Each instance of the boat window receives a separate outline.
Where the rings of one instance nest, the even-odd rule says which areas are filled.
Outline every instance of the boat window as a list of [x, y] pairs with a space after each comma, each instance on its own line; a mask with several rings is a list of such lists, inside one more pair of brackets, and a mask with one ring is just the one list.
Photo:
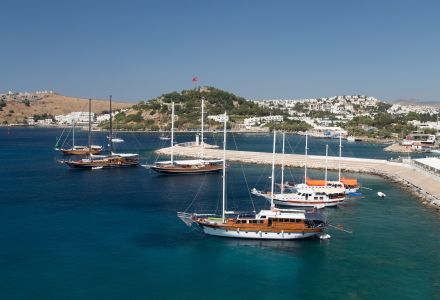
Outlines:
[[316, 196], [315, 195], [314, 200], [318, 200], [318, 197]]
[[265, 216], [260, 216], [261, 219], [265, 219], [267, 217]]

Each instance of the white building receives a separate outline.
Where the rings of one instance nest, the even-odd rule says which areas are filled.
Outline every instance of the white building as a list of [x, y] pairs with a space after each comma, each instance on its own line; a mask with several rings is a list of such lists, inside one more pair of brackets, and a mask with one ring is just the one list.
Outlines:
[[[210, 115], [206, 118], [214, 121], [223, 123], [225, 119], [225, 115], [224, 114], [221, 114], [217, 115]], [[226, 116], [226, 121], [229, 121], [229, 116]]]
[[109, 121], [110, 119], [110, 114], [103, 114], [101, 115], [100, 115], [96, 117], [96, 121], [99, 123], [106, 121]]
[[[89, 112], [73, 112], [66, 115], [61, 115], [55, 116], [55, 119], [57, 123], [62, 124], [70, 124], [68, 125], [77, 124], [85, 124], [89, 122]], [[91, 116], [92, 123], [95, 119], [95, 115], [92, 111]]]
[[258, 125], [262, 126], [269, 123], [276, 123], [283, 122], [283, 116], [279, 115], [274, 115], [276, 116], [255, 117], [248, 118], [244, 119], [243, 125], [246, 127], [249, 127]]
[[35, 122], [33, 117], [28, 117], [26, 120], [26, 122], [27, 124], [32, 126], [35, 125]]
[[44, 119], [42, 120], [38, 120], [37, 123], [39, 125], [44, 125], [42, 126], [50, 125], [54, 123], [52, 119]]

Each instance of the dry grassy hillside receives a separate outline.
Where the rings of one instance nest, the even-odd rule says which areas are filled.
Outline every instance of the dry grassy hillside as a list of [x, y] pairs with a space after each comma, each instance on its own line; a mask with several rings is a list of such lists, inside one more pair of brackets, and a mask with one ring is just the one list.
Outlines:
[[[88, 111], [88, 99], [83, 99], [54, 94], [46, 94], [33, 97], [29, 97], [29, 105], [26, 105], [22, 98], [18, 97], [14, 101], [13, 97], [7, 97], [5, 101], [6, 105], [0, 113], [0, 123], [21, 123], [28, 117], [32, 117], [33, 115], [50, 114], [54, 116], [67, 114], [76, 111]], [[92, 99], [92, 111], [96, 113], [100, 113], [109, 109], [109, 100], [98, 100]], [[127, 108], [133, 105], [132, 103], [112, 102], [112, 106], [114, 110], [123, 108]]]

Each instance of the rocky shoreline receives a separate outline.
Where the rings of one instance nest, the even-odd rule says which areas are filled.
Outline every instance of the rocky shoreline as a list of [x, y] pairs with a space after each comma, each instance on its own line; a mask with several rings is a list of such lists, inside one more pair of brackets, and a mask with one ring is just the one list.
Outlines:
[[410, 153], [414, 152], [412, 148], [407, 146], [403, 146], [398, 143], [395, 143], [390, 145], [385, 148], [384, 147], [384, 151], [398, 153]]
[[417, 198], [422, 204], [430, 207], [436, 209], [440, 214], [440, 199], [439, 199], [423, 190], [419, 187], [397, 176], [388, 174], [384, 172], [377, 171], [375, 174], [384, 178], [400, 186], [405, 190]]

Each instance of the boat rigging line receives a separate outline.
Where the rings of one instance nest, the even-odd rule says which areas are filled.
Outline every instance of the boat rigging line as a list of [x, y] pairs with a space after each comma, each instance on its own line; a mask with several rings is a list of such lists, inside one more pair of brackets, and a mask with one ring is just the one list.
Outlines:
[[336, 226], [329, 223], [327, 223], [328, 226], [340, 231], [350, 234], [353, 234], [353, 232], [354, 231], [350, 230], [345, 229], [343, 225], [341, 224], [337, 224]]
[[[242, 173], [246, 186], [247, 191], [249, 196], [249, 198], [251, 201], [252, 206], [254, 211], [256, 211], [256, 210], [252, 196], [251, 191], [250, 193], [251, 189], [249, 187], [248, 180], [247, 182], [247, 177], [246, 177], [244, 169], [243, 164], [240, 164], [241, 169]], [[238, 145], [237, 145], [234, 133], [230, 134], [232, 135], [236, 150], [238, 150]]]

